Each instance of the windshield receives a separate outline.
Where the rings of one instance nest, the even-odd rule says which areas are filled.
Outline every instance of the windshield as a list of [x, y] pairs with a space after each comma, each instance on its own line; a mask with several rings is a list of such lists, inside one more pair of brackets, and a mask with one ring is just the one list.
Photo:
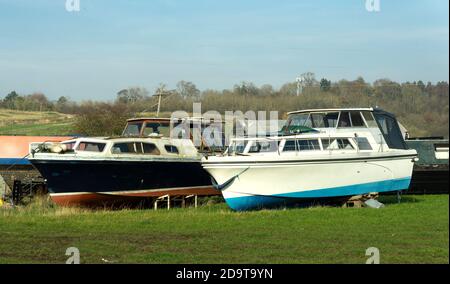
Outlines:
[[300, 115], [295, 115], [291, 117], [289, 123], [290, 121], [289, 126], [294, 127], [298, 127], [302, 126], [307, 127], [312, 127], [312, 122], [309, 114], [302, 114]]
[[251, 146], [248, 152], [251, 153], [265, 153], [274, 152], [278, 151], [279, 142], [277, 141], [253, 141]]
[[246, 147], [248, 143], [248, 141], [233, 141], [229, 147], [228, 146], [224, 153], [230, 155], [238, 154], [242, 154], [245, 150]]
[[145, 125], [143, 133], [144, 136], [149, 136], [152, 134], [157, 134], [162, 135], [166, 137], [169, 137], [170, 135], [170, 123], [151, 122], [147, 122]]
[[142, 123], [128, 123], [126, 128], [125, 129], [123, 133], [123, 136], [139, 136], [141, 132], [142, 127]]
[[311, 132], [316, 131], [312, 128], [336, 128], [339, 116], [339, 112], [331, 112], [329, 113], [312, 113], [294, 114], [290, 116], [288, 120], [286, 125], [284, 126], [282, 131], [292, 133], [298, 133]]
[[338, 112], [334, 112], [332, 113], [313, 113], [311, 114], [313, 126], [315, 128], [336, 128], [339, 115], [339, 113]]

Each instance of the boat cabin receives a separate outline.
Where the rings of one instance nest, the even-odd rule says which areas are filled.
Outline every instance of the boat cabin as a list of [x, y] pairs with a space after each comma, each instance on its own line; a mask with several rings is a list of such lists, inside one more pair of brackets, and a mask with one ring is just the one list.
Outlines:
[[97, 157], [136, 157], [140, 156], [145, 157], [153, 156], [170, 157], [197, 157], [198, 153], [192, 142], [188, 140], [161, 138], [79, 138], [57, 143], [45, 143], [47, 144], [37, 143], [30, 145], [31, 154], [42, 152], [70, 155]]
[[[183, 138], [180, 132], [177, 137], [171, 137], [171, 130], [184, 123], [187, 123], [189, 127], [189, 139], [193, 141], [200, 141], [199, 145], [195, 144], [199, 149], [203, 149], [207, 148], [216, 151], [221, 151], [225, 140], [224, 127], [219, 127], [216, 122], [201, 117], [197, 118], [185, 118], [181, 119], [171, 118], [137, 118], [129, 119], [125, 128], [122, 134], [123, 137], [156, 137], [154, 136], [168, 137], [181, 139]], [[200, 125], [201, 132], [195, 131], [193, 130]], [[219, 133], [221, 137], [214, 137], [213, 132]], [[217, 129], [217, 131], [213, 131], [213, 129]], [[208, 129], [208, 132], [204, 131]]]
[[226, 153], [242, 155], [265, 155], [271, 153], [276, 153], [283, 155], [295, 152], [303, 154], [325, 152], [341, 153], [364, 152], [383, 152], [392, 149], [408, 149], [395, 116], [379, 109], [366, 108], [354, 109], [325, 109], [298, 111], [289, 113], [287, 121], [278, 136], [247, 138], [237, 138], [233, 139]]
[[408, 149], [398, 122], [394, 115], [380, 109], [368, 108], [347, 108], [345, 109], [328, 109], [308, 110], [293, 112], [289, 113], [287, 122], [281, 131], [281, 135], [289, 135], [305, 133], [324, 132], [328, 133], [363, 132], [370, 132], [376, 136], [382, 136], [378, 142], [387, 144], [391, 149]]

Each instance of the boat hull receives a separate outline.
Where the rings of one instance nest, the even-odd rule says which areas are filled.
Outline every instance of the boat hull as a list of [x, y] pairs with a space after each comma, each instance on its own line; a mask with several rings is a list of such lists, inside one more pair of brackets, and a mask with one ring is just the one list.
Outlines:
[[413, 167], [413, 156], [403, 156], [401, 157], [390, 157], [362, 159], [303, 160], [299, 161], [291, 160], [266, 162], [262, 161], [246, 162], [244, 156], [239, 163], [229, 161], [224, 163], [212, 160], [204, 161], [203, 166], [214, 178], [218, 184], [228, 184], [223, 188], [222, 193], [228, 205], [234, 210], [240, 211], [285, 206], [307, 200], [351, 196], [376, 192], [387, 192], [405, 190], [409, 188]]
[[221, 194], [211, 186], [211, 179], [198, 162], [173, 162], [151, 161], [113, 161], [43, 160], [31, 159], [32, 163], [46, 180], [50, 196], [55, 203], [65, 206], [84, 206], [105, 205], [127, 203], [135, 203], [147, 199], [166, 195], [177, 196], [197, 195], [201, 196], [216, 195]]

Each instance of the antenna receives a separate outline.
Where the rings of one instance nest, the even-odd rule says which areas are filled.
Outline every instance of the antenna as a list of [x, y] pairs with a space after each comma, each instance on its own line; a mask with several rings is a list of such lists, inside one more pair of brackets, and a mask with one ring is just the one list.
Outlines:
[[164, 84], [160, 84], [159, 88], [157, 89], [156, 94], [158, 97], [157, 112], [156, 117], [159, 117], [160, 109], [161, 105], [161, 101], [163, 96], [168, 94], [169, 93], [165, 90], [165, 86]]

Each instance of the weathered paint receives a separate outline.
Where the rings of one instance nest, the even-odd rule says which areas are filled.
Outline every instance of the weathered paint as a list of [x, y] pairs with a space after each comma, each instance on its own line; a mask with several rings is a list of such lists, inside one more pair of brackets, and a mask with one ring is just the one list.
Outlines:
[[124, 192], [107, 192], [103, 193], [87, 192], [73, 193], [51, 194], [52, 201], [61, 206], [87, 206], [85, 207], [113, 204], [123, 204], [139, 202], [149, 199], [164, 196], [190, 196], [194, 195], [203, 196], [216, 196], [221, 194], [211, 186], [199, 186], [197, 187], [192, 187], [169, 189], [144, 190], [132, 192], [122, 191]]

